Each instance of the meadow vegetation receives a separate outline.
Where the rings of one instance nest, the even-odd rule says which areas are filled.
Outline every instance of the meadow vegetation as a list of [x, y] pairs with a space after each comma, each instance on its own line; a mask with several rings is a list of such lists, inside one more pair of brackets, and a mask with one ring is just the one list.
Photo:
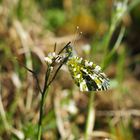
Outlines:
[[[91, 140], [140, 140], [140, 48], [140, 0], [67, 0], [0, 0], [0, 140]], [[52, 72], [50, 65], [46, 63], [44, 58], [54, 51], [57, 54], [70, 42], [79, 57], [91, 61], [100, 66], [110, 80], [110, 88], [106, 91], [81, 92], [75, 84], [64, 62], [57, 71], [57, 65]], [[78, 25], [78, 30], [76, 29]]]

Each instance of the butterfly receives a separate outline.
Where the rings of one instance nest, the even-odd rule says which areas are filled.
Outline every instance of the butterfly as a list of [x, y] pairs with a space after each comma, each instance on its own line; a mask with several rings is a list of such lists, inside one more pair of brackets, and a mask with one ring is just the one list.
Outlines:
[[[56, 61], [60, 60], [59, 61], [58, 63], [65, 63], [68, 67], [69, 70], [72, 77], [75, 82], [75, 83], [80, 89], [80, 91], [98, 91], [107, 90], [109, 87], [109, 80], [105, 74], [105, 73], [102, 72], [101, 67], [95, 64], [94, 63], [87, 60], [85, 60], [81, 57], [75, 56], [73, 53], [73, 49], [69, 42], [55, 57], [52, 58]], [[65, 49], [65, 52], [62, 56], [61, 54]]]

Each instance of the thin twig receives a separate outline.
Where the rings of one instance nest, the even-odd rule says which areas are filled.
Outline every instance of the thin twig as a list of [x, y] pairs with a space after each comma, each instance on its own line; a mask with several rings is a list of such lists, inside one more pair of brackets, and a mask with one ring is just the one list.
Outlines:
[[68, 42], [65, 46], [64, 48], [59, 51], [58, 55], [60, 55], [63, 51], [64, 50], [69, 46], [71, 42]]
[[64, 60], [57, 69], [54, 75], [48, 84], [48, 86], [53, 82], [56, 77], [57, 74], [60, 69], [63, 65], [63, 63], [64, 65], [66, 61], [67, 63], [67, 61], [69, 57], [69, 56], [64, 59]]
[[42, 94], [43, 91], [42, 90], [39, 83], [39, 80], [36, 73], [32, 70], [26, 67], [26, 66], [19, 62], [19, 64], [23, 66], [26, 70], [33, 74], [34, 78], [35, 78], [37, 85], [38, 88], [41, 94]]
[[56, 52], [56, 44], [55, 42], [54, 48], [54, 52]]
[[[58, 72], [63, 65], [64, 64], [66, 63], [69, 58], [71, 54], [70, 52], [68, 55], [63, 61], [57, 69], [54, 75], [50, 81], [49, 80], [48, 86], [53, 82]], [[68, 47], [71, 42], [70, 42], [66, 44], [66, 46], [59, 51], [58, 55], [62, 53], [62, 51]], [[57, 59], [54, 59], [52, 63], [53, 65], [53, 62]]]

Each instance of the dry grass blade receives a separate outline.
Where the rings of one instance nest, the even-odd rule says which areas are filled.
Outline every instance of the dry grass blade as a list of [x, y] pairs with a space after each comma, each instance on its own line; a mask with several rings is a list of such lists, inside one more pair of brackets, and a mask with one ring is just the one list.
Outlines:
[[99, 116], [111, 116], [124, 117], [133, 116], [140, 117], [140, 110], [135, 109], [132, 109], [128, 110], [119, 110], [113, 111], [115, 110], [109, 111], [96, 111], [98, 117]]
[[107, 132], [101, 131], [95, 131], [91, 133], [91, 136], [95, 138], [101, 137], [100, 138], [102, 137], [103, 138], [113, 138], [115, 137], [111, 134]]
[[57, 97], [57, 94], [54, 99], [54, 107], [56, 118], [56, 119], [58, 130], [60, 134], [62, 139], [63, 139], [67, 138], [68, 134], [68, 133], [64, 127], [64, 123], [63, 119], [61, 115], [61, 110], [62, 112], [60, 105], [60, 99], [61, 98]]
[[[23, 29], [22, 24], [18, 21], [14, 21], [14, 26], [16, 30], [18, 35], [19, 35], [20, 40], [24, 50], [26, 52], [25, 54], [26, 60], [26, 64], [27, 68], [32, 69], [33, 69], [31, 56], [30, 47], [32, 43], [31, 39], [28, 33]], [[27, 111], [31, 109], [32, 100], [33, 96], [33, 88], [29, 88], [27, 94], [28, 92], [26, 100], [26, 107]], [[33, 81], [33, 79], [29, 74], [28, 72], [28, 76], [27, 74], [29, 84], [32, 85]]]

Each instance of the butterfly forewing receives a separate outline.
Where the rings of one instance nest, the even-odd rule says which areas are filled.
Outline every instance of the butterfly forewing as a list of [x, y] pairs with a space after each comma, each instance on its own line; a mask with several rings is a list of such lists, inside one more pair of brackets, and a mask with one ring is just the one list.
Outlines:
[[105, 77], [107, 76], [101, 71], [101, 67], [97, 65], [92, 62], [85, 60], [82, 59], [82, 58], [75, 56], [74, 56], [70, 58], [67, 62], [68, 67], [71, 74], [77, 86], [80, 87], [80, 91], [94, 91], [107, 90], [109, 86], [109, 79]]

